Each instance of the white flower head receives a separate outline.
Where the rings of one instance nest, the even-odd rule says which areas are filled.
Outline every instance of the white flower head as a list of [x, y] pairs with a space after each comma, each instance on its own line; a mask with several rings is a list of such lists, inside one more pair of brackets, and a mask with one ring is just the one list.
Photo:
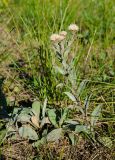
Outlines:
[[55, 42], [59, 40], [60, 35], [58, 34], [53, 34], [50, 36], [50, 40], [53, 42]]
[[75, 24], [70, 24], [68, 28], [68, 30], [72, 31], [76, 31], [75, 32], [79, 30], [79, 27]]
[[59, 42], [65, 39], [65, 36], [64, 36], [57, 34], [52, 34], [50, 38], [51, 41], [54, 42]]
[[61, 30], [60, 35], [66, 37], [67, 33], [66, 31], [62, 31]]
[[63, 41], [65, 38], [65, 36], [61, 35], [59, 35], [59, 41]]

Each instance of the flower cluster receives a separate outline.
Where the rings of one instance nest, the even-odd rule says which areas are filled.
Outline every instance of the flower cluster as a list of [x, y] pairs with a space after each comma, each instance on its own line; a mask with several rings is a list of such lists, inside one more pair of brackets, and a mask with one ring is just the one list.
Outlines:
[[50, 38], [51, 41], [54, 42], [59, 42], [65, 39], [65, 38], [67, 34], [67, 32], [65, 31], [63, 31], [58, 34], [52, 34]]
[[[62, 31], [58, 34], [52, 34], [50, 38], [51, 41], [54, 42], [59, 42], [63, 41], [66, 37], [67, 36], [67, 32], [66, 31]], [[75, 33], [76, 32], [80, 29], [79, 28], [76, 24], [70, 24], [68, 28], [68, 30]]]
[[68, 30], [73, 31], [74, 31], [74, 32], [79, 30], [79, 27], [75, 24], [71, 24], [68, 28]]

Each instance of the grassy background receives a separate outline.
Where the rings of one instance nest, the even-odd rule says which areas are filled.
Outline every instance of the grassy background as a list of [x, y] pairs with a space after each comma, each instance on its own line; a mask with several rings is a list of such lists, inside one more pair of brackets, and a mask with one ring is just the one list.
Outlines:
[[[96, 0], [97, 1], [89, 0], [86, 1], [82, 0], [63, 0], [65, 1], [57, 0], [49, 0], [39, 1], [32, 0], [28, 1], [24, 0], [16, 0], [12, 1], [8, 0], [2, 0], [0, 4], [0, 17], [1, 27], [3, 24], [10, 30], [10, 38], [6, 38], [4, 43], [1, 42], [1, 47], [5, 42], [6, 46], [5, 54], [1, 54], [1, 63], [8, 63], [8, 61], [14, 65], [11, 70], [11, 73], [16, 71], [15, 79], [16, 83], [21, 83], [24, 88], [29, 89], [32, 95], [37, 96], [41, 99], [43, 99], [47, 96], [50, 99], [59, 99], [60, 100], [62, 96], [59, 92], [55, 91], [55, 86], [58, 84], [56, 75], [52, 72], [51, 53], [51, 46], [49, 38], [51, 34], [60, 30], [67, 30], [68, 25], [72, 23], [76, 23], [80, 26], [79, 39], [78, 44], [75, 44], [76, 63], [76, 67], [78, 79], [78, 83], [84, 79], [88, 79], [89, 82], [85, 91], [85, 95], [88, 93], [93, 92], [93, 101], [97, 103], [101, 98], [101, 102], [105, 103], [114, 104], [113, 100], [115, 83], [115, 65], [114, 42], [114, 17], [115, 13], [114, 2], [113, 0], [100, 0], [102, 1]], [[8, 85], [14, 83], [13, 77], [9, 75], [11, 79]], [[62, 81], [60, 77], [58, 77], [58, 81]], [[13, 41], [10, 45], [8, 42], [12, 40]], [[15, 47], [13, 46], [15, 43]], [[99, 97], [103, 96], [103, 98]]]
[[[74, 23], [78, 24], [80, 26], [79, 41], [79, 46], [77, 52], [76, 62], [76, 66], [78, 71], [78, 79], [84, 79], [86, 78], [92, 82], [91, 85], [95, 85], [102, 82], [105, 83], [105, 88], [115, 82], [114, 79], [115, 70], [114, 61], [114, 16], [115, 12], [114, 5], [114, 1], [98, 0], [94, 1], [88, 0], [89, 1], [79, 0], [66, 0], [62, 1], [58, 0], [51, 0], [37, 1], [33, 0], [27, 1], [26, 0], [12, 1], [4, 0], [6, 1], [1, 1], [1, 22], [4, 22], [10, 29], [11, 33], [15, 34], [15, 38], [14, 40], [18, 49], [18, 50], [22, 50], [19, 57], [28, 63], [27, 66], [27, 71], [29, 67], [29, 71], [32, 78], [30, 82], [28, 82], [31, 87], [32, 85], [32, 91], [35, 87], [35, 91], [38, 87], [43, 98], [48, 94], [54, 92], [55, 84], [55, 76], [51, 72], [52, 65], [51, 64], [51, 49], [49, 38], [51, 34], [60, 30], [66, 30], [69, 24]], [[49, 76], [44, 76], [43, 73], [44, 71]], [[47, 84], [48, 81], [50, 85], [50, 90]], [[21, 43], [25, 44], [20, 47]], [[40, 75], [39, 71], [43, 72]], [[23, 67], [20, 69], [25, 70]], [[14, 64], [15, 60], [12, 60]]]
[[92, 97], [89, 105], [94, 108], [98, 103], [103, 103], [103, 114], [108, 125], [108, 135], [113, 138], [114, 133], [113, 120], [114, 122], [115, 92], [115, 44], [115, 11], [114, 0], [0, 0], [0, 23], [1, 31], [0, 45], [1, 49], [0, 58], [0, 73], [5, 79], [3, 88], [9, 103], [11, 106], [12, 98], [15, 97], [18, 105], [20, 101], [29, 99], [30, 101], [37, 97], [42, 101], [47, 96], [50, 102], [61, 102], [64, 98], [60, 91], [56, 90], [56, 86], [62, 79], [53, 72], [51, 60], [51, 46], [49, 38], [52, 33], [62, 30], [67, 30], [68, 24], [75, 23], [80, 27], [78, 44], [75, 44], [76, 59], [77, 81], [78, 85], [84, 78], [88, 80], [87, 86], [81, 95], [81, 101], [83, 101], [87, 95], [92, 93]]

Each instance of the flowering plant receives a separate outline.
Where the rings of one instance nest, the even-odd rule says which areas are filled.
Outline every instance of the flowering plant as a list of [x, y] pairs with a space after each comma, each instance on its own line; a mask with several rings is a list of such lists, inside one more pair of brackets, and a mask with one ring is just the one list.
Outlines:
[[76, 32], [78, 32], [79, 28], [77, 25], [73, 24], [71, 24], [68, 28], [68, 29], [70, 33], [65, 32], [67, 31], [62, 31], [58, 34], [52, 34], [50, 38], [50, 39], [52, 43], [52, 47], [53, 47], [55, 53], [52, 57], [53, 61], [52, 62], [56, 72], [60, 73], [61, 74], [65, 77], [66, 84], [68, 87], [68, 84], [66, 83], [70, 82], [73, 89], [76, 85], [76, 73], [74, 65], [74, 61], [75, 57], [74, 53], [72, 53], [72, 45], [74, 42], [76, 38]]

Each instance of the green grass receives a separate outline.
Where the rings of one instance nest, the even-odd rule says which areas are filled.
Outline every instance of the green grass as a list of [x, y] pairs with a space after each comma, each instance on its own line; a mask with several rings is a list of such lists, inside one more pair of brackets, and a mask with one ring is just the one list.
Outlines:
[[[17, 34], [17, 43], [26, 42], [27, 40], [30, 46], [32, 43], [36, 43], [37, 47], [40, 48], [40, 52], [36, 53], [32, 47], [30, 52], [24, 54], [26, 61], [28, 61], [34, 79], [38, 78], [38, 73], [37, 66], [33, 66], [32, 64], [35, 64], [38, 59], [39, 63], [44, 63], [44, 69], [49, 67], [49, 72], [51, 71], [51, 63], [50, 44], [49, 37], [51, 33], [66, 29], [70, 23], [77, 23], [80, 27], [80, 31], [83, 37], [81, 40], [79, 49], [77, 54], [76, 63], [79, 74], [79, 78], [86, 78], [97, 81], [101, 82], [102, 81], [109, 82], [113, 81], [114, 73], [114, 58], [113, 51], [112, 46], [113, 48], [114, 32], [114, 6], [113, 1], [89, 1], [85, 2], [81, 0], [82, 1], [76, 1], [72, 0], [68, 1], [51, 1], [49, 0], [41, 2], [42, 1], [18, 1], [13, 1], [16, 3], [9, 4], [6, 10], [6, 16], [9, 15], [9, 20], [8, 25], [12, 31], [13, 28]], [[49, 74], [49, 81], [54, 82], [53, 77]], [[45, 84], [45, 79], [43, 78], [44, 83], [40, 85], [42, 86]], [[37, 59], [36, 61], [35, 56]], [[82, 68], [82, 70], [79, 69]]]
[[[18, 105], [21, 100], [27, 101], [30, 97], [30, 101], [36, 98], [40, 99], [42, 102], [47, 97], [50, 104], [60, 104], [60, 107], [66, 104], [68, 100], [60, 90], [56, 90], [56, 85], [64, 79], [55, 73], [52, 67], [52, 54], [51, 43], [49, 38], [52, 33], [57, 33], [62, 30], [66, 30], [71, 23], [76, 23], [80, 28], [78, 35], [79, 38], [73, 49], [76, 55], [75, 60], [75, 64], [77, 75], [77, 82], [78, 86], [82, 80], [87, 79], [88, 82], [80, 97], [82, 105], [87, 95], [93, 94], [90, 100], [90, 111], [99, 104], [103, 103], [103, 119], [99, 121], [107, 123], [107, 131], [100, 130], [101, 134], [106, 135], [113, 139], [115, 135], [114, 130], [115, 112], [114, 114], [115, 100], [115, 55], [114, 51], [115, 47], [115, 13], [114, 0], [12, 0], [0, 0], [0, 26], [5, 26], [5, 27], [11, 37], [11, 43], [6, 37], [6, 42], [3, 42], [2, 37], [0, 41], [0, 46], [3, 47], [4, 43], [6, 48], [4, 53], [1, 49], [0, 58], [0, 71], [5, 80], [3, 87], [6, 97], [9, 101], [8, 104], [12, 106], [10, 98], [16, 96], [16, 105]], [[24, 64], [20, 65], [19, 59], [23, 60]], [[10, 64], [14, 67], [5, 67]], [[18, 91], [13, 88], [18, 87]], [[16, 46], [14, 48], [13, 42]]]

